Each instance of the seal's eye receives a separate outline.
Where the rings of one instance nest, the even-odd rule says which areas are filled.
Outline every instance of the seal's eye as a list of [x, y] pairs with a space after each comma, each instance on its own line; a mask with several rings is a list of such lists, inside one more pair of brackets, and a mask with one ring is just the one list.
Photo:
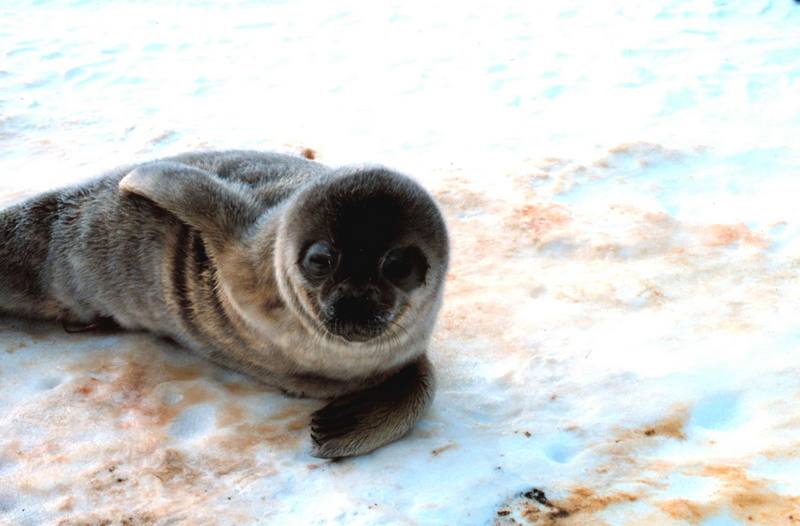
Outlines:
[[310, 246], [307, 250], [303, 258], [302, 263], [303, 268], [311, 274], [318, 277], [326, 275], [333, 271], [336, 265], [338, 258], [337, 252], [326, 241], [318, 241]]
[[382, 267], [382, 271], [384, 276], [391, 281], [399, 281], [409, 276], [413, 270], [412, 265], [405, 253], [405, 251], [401, 249], [397, 249], [389, 252], [385, 258]]
[[428, 266], [427, 261], [419, 248], [411, 246], [401, 248], [391, 249], [384, 257], [381, 266], [381, 271], [384, 277], [402, 289], [409, 290], [421, 285], [424, 281]]

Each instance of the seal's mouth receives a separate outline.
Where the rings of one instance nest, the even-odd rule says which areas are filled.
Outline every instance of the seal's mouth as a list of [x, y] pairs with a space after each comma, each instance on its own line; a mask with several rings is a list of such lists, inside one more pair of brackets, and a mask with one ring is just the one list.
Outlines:
[[365, 323], [356, 323], [338, 320], [334, 320], [324, 323], [329, 332], [341, 337], [350, 342], [364, 342], [378, 337], [386, 332], [386, 324], [377, 320]]
[[391, 316], [375, 302], [367, 299], [347, 296], [339, 299], [322, 311], [326, 330], [351, 342], [364, 342], [379, 337], [385, 333]]

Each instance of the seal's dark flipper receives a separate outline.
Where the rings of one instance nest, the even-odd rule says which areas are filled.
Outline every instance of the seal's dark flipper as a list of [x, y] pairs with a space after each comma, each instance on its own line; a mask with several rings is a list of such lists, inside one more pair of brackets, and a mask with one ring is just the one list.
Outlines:
[[312, 415], [311, 429], [314, 448], [312, 455], [321, 458], [339, 458], [364, 454], [402, 437], [410, 431], [432, 399], [434, 388], [433, 368], [427, 358], [422, 358], [403, 369], [380, 384], [369, 389], [335, 399]]
[[61, 322], [65, 332], [72, 334], [75, 333], [84, 333], [88, 332], [103, 333], [122, 331], [122, 327], [118, 325], [114, 319], [110, 317], [100, 317], [88, 323], [66, 322]]

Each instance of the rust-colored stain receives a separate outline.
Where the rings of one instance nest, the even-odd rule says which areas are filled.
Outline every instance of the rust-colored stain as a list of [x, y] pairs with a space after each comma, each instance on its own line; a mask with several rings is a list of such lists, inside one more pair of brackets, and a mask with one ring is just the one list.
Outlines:
[[307, 428], [309, 424], [309, 417], [301, 417], [296, 419], [289, 421], [286, 426], [286, 430], [290, 432], [295, 433], [303, 430]]
[[296, 433], [287, 432], [286, 428], [273, 424], [263, 424], [241, 423], [234, 426], [229, 434], [220, 436], [213, 441], [226, 451], [242, 452], [258, 446], [265, 446], [287, 448], [294, 448], [300, 443], [300, 436]]
[[718, 506], [696, 502], [685, 499], [673, 499], [658, 503], [658, 508], [668, 516], [675, 520], [685, 521], [691, 524], [697, 524], [711, 516], [716, 510]]
[[549, 500], [541, 490], [535, 489], [525, 492], [509, 504], [502, 506], [497, 514], [500, 518], [496, 519], [497, 524], [513, 524], [518, 522], [513, 517], [506, 517], [514, 512], [524, 520], [526, 524], [543, 526], [547, 525], [572, 526], [591, 524], [603, 524], [596, 519], [596, 515], [614, 505], [635, 502], [641, 499], [641, 495], [629, 492], [599, 493], [589, 487], [577, 486], [570, 490], [569, 494], [566, 498], [555, 500]]
[[765, 248], [768, 244], [767, 240], [763, 237], [754, 233], [744, 224], [729, 225], [719, 224], [714, 224], [707, 227], [703, 233], [704, 241], [705, 245], [712, 247], [718, 247], [729, 246], [737, 244], [742, 244], [760, 248]]
[[204, 377], [207, 373], [206, 368], [199, 366], [201, 365], [178, 366], [165, 361], [162, 365], [164, 374], [171, 380], [180, 381], [192, 380]]
[[800, 521], [800, 496], [778, 494], [771, 489], [768, 481], [753, 479], [748, 476], [744, 467], [736, 465], [709, 465], [699, 467], [692, 475], [710, 477], [720, 482], [721, 486], [716, 492], [714, 498], [705, 502], [698, 502], [685, 499], [673, 499], [657, 502], [658, 508], [672, 519], [685, 521], [696, 526], [712, 517], [723, 512], [731, 513], [738, 519], [750, 524], [794, 524]]
[[711, 465], [703, 468], [701, 475], [710, 476], [722, 481], [724, 486], [720, 493], [730, 506], [734, 515], [741, 519], [758, 524], [778, 524], [789, 521], [791, 515], [794, 519], [800, 511], [800, 496], [779, 494], [770, 489], [767, 481], [749, 478], [744, 467], [736, 465]]
[[245, 419], [246, 414], [244, 409], [237, 402], [225, 402], [222, 407], [218, 410], [216, 424], [220, 428], [227, 427], [233, 424], [240, 422]]
[[223, 383], [222, 386], [229, 394], [237, 396], [246, 396], [264, 393], [272, 392], [272, 389], [264, 385], [257, 384], [256, 382], [244, 379], [243, 380]]
[[317, 152], [313, 149], [308, 147], [306, 147], [301, 150], [301, 155], [305, 158], [310, 160], [314, 160], [317, 156]]
[[447, 181], [446, 188], [435, 191], [434, 195], [438, 202], [444, 209], [449, 218], [456, 221], [459, 217], [459, 213], [471, 210], [482, 210], [488, 208], [490, 203], [485, 195], [469, 188], [469, 183], [461, 178], [452, 178]]
[[88, 396], [88, 395], [92, 394], [100, 381], [93, 377], [89, 377], [80, 385], [74, 389], [74, 393], [78, 395]]
[[269, 416], [270, 420], [285, 420], [290, 418], [302, 416], [306, 414], [306, 410], [302, 407], [298, 405], [288, 405], [288, 406], [275, 413]]
[[166, 404], [150, 400], [141, 404], [126, 407], [126, 409], [136, 411], [142, 415], [151, 418], [154, 424], [161, 426], [168, 425], [181, 413], [188, 407], [202, 403], [214, 399], [214, 394], [201, 384], [194, 384], [189, 386], [181, 392], [181, 398], [179, 402], [174, 404]]
[[71, 511], [74, 507], [75, 503], [75, 496], [68, 496], [63, 499], [59, 504], [57, 509], [62, 512], [67, 512]]
[[[510, 510], [509, 513], [497, 513], [496, 524], [511, 524], [506, 517], [514, 512], [525, 520], [527, 524], [568, 526], [572, 525], [599, 524], [597, 514], [613, 506], [633, 502], [646, 501], [670, 519], [698, 526], [717, 515], [727, 513], [746, 523], [762, 525], [796, 524], [800, 522], [800, 496], [779, 494], [769, 487], [771, 482], [749, 477], [744, 466], [736, 465], [714, 464], [680, 468], [657, 463], [649, 466], [637, 460], [636, 472], [652, 471], [658, 473], [678, 472], [697, 477], [708, 477], [718, 482], [720, 486], [711, 497], [703, 501], [695, 501], [687, 498], [659, 499], [645, 489], [638, 491], [605, 492], [583, 486], [572, 487], [567, 498], [548, 500], [539, 489], [527, 492], [500, 506], [501, 511]], [[651, 479], [637, 477], [643, 488], [664, 489], [663, 478]]]
[[155, 469], [151, 470], [151, 474], [158, 478], [162, 483], [167, 484], [174, 481], [191, 484], [199, 478], [199, 473], [193, 468], [189, 464], [183, 453], [175, 449], [165, 449], [159, 464]]
[[576, 487], [571, 492], [570, 496], [554, 503], [560, 510], [566, 511], [569, 515], [563, 518], [570, 517], [577, 524], [581, 515], [595, 514], [606, 509], [612, 505], [624, 503], [635, 502], [639, 500], [640, 496], [629, 492], [618, 492], [610, 494], [599, 494], [592, 489], [587, 487]]
[[540, 240], [549, 232], [557, 228], [565, 226], [571, 221], [571, 217], [566, 208], [560, 205], [551, 203], [543, 203], [541, 204], [526, 204], [516, 210], [512, 217], [512, 220], [516, 227], [528, 233], [536, 241]]
[[682, 409], [667, 417], [645, 428], [642, 432], [645, 436], [650, 437], [658, 436], [671, 438], [677, 440], [686, 440], [686, 436], [684, 429], [689, 415], [688, 411]]
[[125, 401], [125, 405], [132, 405], [138, 403], [145, 394], [145, 390], [153, 387], [153, 375], [148, 375], [145, 366], [136, 361], [130, 361], [124, 367], [121, 374], [117, 378], [111, 385], [111, 391], [118, 393], [122, 393]]

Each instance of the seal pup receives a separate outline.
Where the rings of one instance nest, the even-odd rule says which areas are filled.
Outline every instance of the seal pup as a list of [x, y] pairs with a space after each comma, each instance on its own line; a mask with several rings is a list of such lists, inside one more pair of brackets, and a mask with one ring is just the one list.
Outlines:
[[433, 398], [434, 376], [426, 351], [441, 301], [448, 260], [448, 238], [442, 215], [430, 195], [412, 179], [379, 166], [333, 168], [299, 157], [264, 152], [228, 151], [188, 154], [116, 169], [84, 184], [36, 196], [0, 212], [0, 310], [16, 315], [81, 324], [110, 318], [125, 329], [146, 330], [170, 337], [209, 360], [252, 376], [291, 395], [330, 400], [311, 416], [312, 454], [326, 459], [364, 454], [406, 435]]

